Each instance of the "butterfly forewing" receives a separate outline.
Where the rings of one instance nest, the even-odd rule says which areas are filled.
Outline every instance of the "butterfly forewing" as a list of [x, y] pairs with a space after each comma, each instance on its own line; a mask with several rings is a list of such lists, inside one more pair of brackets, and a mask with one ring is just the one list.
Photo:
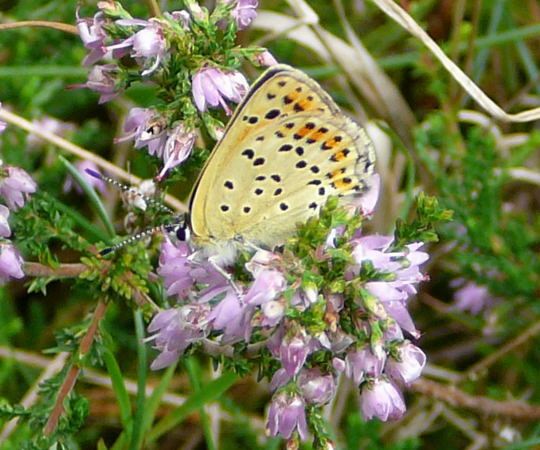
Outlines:
[[298, 70], [285, 66], [277, 66], [267, 71], [253, 86], [231, 120], [223, 138], [213, 152], [199, 179], [191, 200], [191, 222], [194, 235], [201, 242], [220, 242], [240, 237], [245, 241], [260, 245], [271, 246], [280, 243], [294, 231], [296, 222], [303, 221], [317, 213], [330, 195], [347, 196], [361, 193], [366, 189], [369, 176], [373, 169], [374, 157], [372, 146], [364, 130], [344, 116], [332, 100], [317, 83]]

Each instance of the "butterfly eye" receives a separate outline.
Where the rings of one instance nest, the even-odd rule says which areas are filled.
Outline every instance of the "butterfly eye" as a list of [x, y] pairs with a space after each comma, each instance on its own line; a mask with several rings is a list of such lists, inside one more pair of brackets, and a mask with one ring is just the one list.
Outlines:
[[188, 241], [190, 237], [189, 228], [185, 225], [181, 225], [177, 227], [176, 232], [176, 237], [177, 237], [179, 241], [184, 242]]

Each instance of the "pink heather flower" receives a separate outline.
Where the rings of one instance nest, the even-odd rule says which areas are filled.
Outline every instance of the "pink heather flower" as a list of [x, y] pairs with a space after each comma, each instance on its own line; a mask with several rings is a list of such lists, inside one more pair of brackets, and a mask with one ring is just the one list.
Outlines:
[[281, 261], [281, 256], [278, 254], [270, 251], [259, 249], [255, 253], [250, 260], [245, 266], [248, 271], [255, 277], [262, 271], [273, 269], [275, 265]]
[[332, 360], [332, 365], [334, 369], [338, 372], [344, 372], [346, 369], [346, 362], [340, 358], [334, 357]]
[[[32, 120], [32, 124], [44, 131], [50, 132], [50, 133], [64, 137], [75, 131], [75, 125], [73, 124], [64, 122], [52, 117], [44, 116], [39, 119]], [[44, 141], [33, 133], [27, 135], [26, 141], [29, 146], [36, 146]]]
[[150, 155], [155, 155], [160, 157], [164, 154], [164, 150], [167, 140], [167, 135], [163, 121], [154, 110], [146, 108], [132, 108], [125, 119], [124, 125], [124, 129], [128, 134], [120, 138], [115, 139], [115, 143], [123, 142], [130, 139], [135, 139], [134, 147], [138, 149], [146, 146]]
[[399, 419], [406, 410], [405, 404], [400, 391], [392, 383], [380, 378], [376, 378], [363, 385], [360, 397], [360, 406], [361, 412], [365, 420], [371, 420], [374, 416], [383, 421]]
[[232, 15], [237, 24], [240, 30], [247, 28], [250, 24], [255, 18], [257, 14], [256, 9], [258, 6], [258, 0], [227, 0], [227, 3], [233, 3], [235, 4], [231, 12]]
[[77, 7], [76, 13], [77, 21], [77, 27], [79, 34], [84, 46], [91, 51], [84, 59], [82, 65], [88, 66], [107, 56], [107, 50], [105, 46], [105, 41], [107, 40], [108, 36], [103, 26], [106, 22], [103, 12], [99, 12], [92, 18], [81, 18], [79, 15], [79, 11], [80, 7]]
[[291, 300], [291, 305], [292, 305], [300, 309], [306, 309], [310, 307], [314, 303], [315, 303], [318, 298], [318, 291], [312, 286], [305, 289], [298, 288], [294, 293]]
[[404, 339], [403, 332], [399, 325], [394, 321], [390, 321], [387, 325], [387, 326], [383, 334], [384, 341], [398, 340], [402, 340]]
[[226, 72], [214, 67], [204, 67], [197, 72], [193, 77], [192, 82], [192, 88], [194, 101], [199, 111], [204, 112], [208, 106], [213, 107], [222, 106], [227, 114], [231, 116], [232, 112], [224, 100], [239, 103], [247, 92], [249, 86], [244, 76], [239, 71], [232, 71]]
[[2, 177], [0, 180], [0, 194], [4, 199], [9, 209], [15, 210], [23, 206], [30, 194], [34, 193], [37, 189], [37, 185], [26, 171], [16, 166], [5, 166], [1, 169]]
[[277, 270], [262, 270], [257, 273], [254, 280], [246, 294], [244, 300], [247, 304], [256, 305], [260, 305], [273, 300], [286, 288], [286, 281], [282, 273]]
[[208, 21], [208, 11], [200, 6], [198, 0], [184, 0], [184, 4], [189, 11], [192, 17], [200, 22], [204, 22]]
[[210, 309], [209, 305], [201, 304], [187, 305], [178, 308], [169, 309], [159, 312], [153, 319], [148, 327], [148, 331], [155, 334], [146, 340], [154, 342], [154, 348], [160, 351], [160, 355], [155, 359], [151, 365], [152, 370], [157, 370], [168, 366], [175, 362], [183, 353], [188, 346], [206, 337], [210, 330], [208, 326], [208, 316]]
[[165, 11], [164, 16], [171, 19], [175, 22], [179, 23], [182, 27], [182, 29], [187, 30], [185, 31], [189, 30], [189, 27], [191, 23], [191, 17], [188, 11], [184, 10], [179, 10], [181, 11], [166, 12]]
[[399, 359], [397, 360], [391, 357], [388, 360], [385, 369], [385, 373], [396, 380], [408, 385], [420, 377], [422, 371], [426, 363], [426, 355], [417, 347], [406, 340], [398, 349], [399, 355]]
[[388, 251], [393, 240], [392, 236], [367, 236], [353, 240], [352, 256], [358, 266], [352, 269], [354, 273], [364, 261], [371, 261], [375, 269], [385, 272], [389, 272], [394, 278], [387, 281], [376, 281], [366, 283], [365, 287], [367, 291], [376, 297], [383, 303], [386, 313], [394, 319], [405, 330], [416, 336], [420, 336], [407, 310], [405, 303], [409, 297], [417, 292], [415, 285], [426, 278], [420, 271], [419, 266], [429, 258], [428, 254], [417, 250], [424, 244], [419, 242], [407, 245], [405, 251]]
[[352, 241], [353, 246], [352, 255], [355, 262], [359, 265], [365, 261], [371, 261], [375, 269], [383, 271], [388, 271], [392, 272], [401, 268], [402, 266], [396, 259], [403, 254], [400, 252], [387, 252], [388, 249], [393, 241], [393, 237], [391, 236], [370, 235], [359, 238]]
[[9, 208], [3, 205], [0, 205], [0, 237], [4, 237], [6, 238], [10, 236], [11, 232], [8, 221], [9, 215], [10, 213]]
[[336, 239], [341, 237], [345, 231], [345, 227], [343, 226], [340, 226], [333, 228], [329, 233], [326, 239], [326, 241], [324, 245], [324, 249], [333, 248], [337, 247], [336, 246]]
[[263, 314], [261, 321], [261, 326], [266, 327], [273, 327], [277, 325], [281, 320], [284, 316], [286, 307], [283, 301], [270, 301], [261, 305], [261, 309]]
[[356, 206], [364, 217], [368, 217], [372, 216], [379, 197], [380, 191], [380, 177], [378, 173], [374, 173], [371, 177], [370, 182], [370, 186], [367, 192], [363, 195], [359, 197], [357, 202], [355, 202]]
[[164, 146], [159, 149], [163, 148], [163, 154], [159, 155], [165, 163], [157, 179], [161, 180], [165, 175], [168, 170], [180, 164], [187, 159], [190, 154], [195, 142], [196, 136], [195, 130], [187, 130], [183, 124], [179, 124], [170, 132]]
[[255, 311], [255, 307], [250, 305], [246, 305], [237, 295], [232, 289], [229, 289], [226, 295], [213, 309], [209, 317], [214, 329], [219, 330], [223, 330], [224, 333], [222, 343], [232, 343], [241, 340], [248, 340], [251, 333], [251, 321]]
[[324, 332], [317, 335], [317, 340], [321, 345], [323, 347], [331, 351], [335, 354], [339, 354], [343, 352], [353, 343], [354, 343], [354, 339], [346, 333], [340, 328], [333, 327], [336, 329], [333, 331], [329, 328]]
[[195, 282], [190, 272], [191, 266], [191, 262], [189, 258], [191, 251], [187, 243], [179, 241], [178, 245], [174, 245], [167, 236], [161, 246], [161, 250], [159, 262], [159, 267], [156, 272], [164, 279], [164, 284], [166, 289], [167, 295], [178, 295], [178, 299], [187, 297]]
[[24, 262], [20, 253], [11, 243], [0, 243], [0, 283], [4, 283], [8, 281], [10, 277], [19, 279], [24, 277], [24, 273], [22, 269]]
[[295, 394], [290, 395], [285, 392], [281, 392], [273, 396], [269, 409], [266, 427], [267, 433], [271, 436], [281, 435], [285, 439], [289, 439], [296, 428], [298, 432], [301, 440], [306, 441], [308, 432], [305, 411], [305, 404], [301, 397]]
[[472, 314], [475, 315], [490, 305], [494, 302], [494, 298], [487, 287], [479, 285], [473, 282], [468, 282], [454, 292], [454, 303], [453, 308], [460, 311], [468, 311]]
[[288, 382], [291, 378], [287, 373], [285, 369], [283, 368], [279, 368], [274, 374], [270, 383], [270, 388], [273, 392], [274, 391], [280, 387], [281, 387], [288, 383]]
[[100, 104], [110, 101], [120, 94], [120, 90], [117, 90], [114, 75], [118, 70], [117, 66], [113, 64], [109, 64], [105, 65], [95, 65], [89, 70], [87, 83], [66, 86], [70, 89], [85, 88], [93, 90], [101, 94], [99, 100]]
[[[74, 164], [75, 166], [91, 187], [105, 195], [107, 192], [106, 184], [103, 180], [95, 176], [92, 176], [87, 170], [95, 172], [100, 173], [98, 168], [94, 162], [88, 160], [78, 161], [78, 162]], [[78, 184], [74, 183], [73, 177], [70, 175], [68, 175], [64, 184], [63, 192], [69, 192], [73, 187], [79, 194], [83, 191]]]
[[311, 369], [303, 369], [298, 376], [298, 385], [302, 391], [304, 399], [308, 402], [319, 406], [328, 403], [335, 395], [336, 384], [334, 378], [331, 374], [323, 374], [319, 368], [313, 368]]
[[137, 60], [143, 62], [144, 67], [151, 65], [140, 74], [143, 76], [149, 75], [157, 69], [164, 57], [167, 44], [163, 34], [162, 25], [156, 21], [150, 21], [139, 19], [122, 19], [116, 21], [116, 24], [122, 26], [141, 26], [144, 28], [126, 39], [114, 45], [108, 47], [109, 49], [124, 52], [129, 51], [131, 56]]
[[420, 337], [420, 332], [415, 328], [414, 323], [407, 309], [406, 300], [409, 294], [403, 291], [400, 284], [395, 282], [388, 282], [378, 281], [376, 282], [368, 282], [365, 286], [366, 290], [374, 296], [379, 298], [384, 306], [386, 313], [398, 323], [400, 327], [408, 332], [416, 338]]
[[264, 51], [255, 55], [255, 60], [260, 66], [269, 67], [278, 64], [278, 62], [272, 54], [267, 50]]
[[279, 350], [279, 358], [288, 375], [293, 376], [297, 374], [300, 371], [312, 349], [310, 345], [311, 337], [303, 330], [293, 336], [284, 338], [281, 342]]
[[384, 365], [386, 357], [385, 352], [380, 352], [378, 356], [374, 355], [368, 345], [366, 345], [360, 349], [353, 349], [348, 352], [345, 358], [345, 372], [347, 376], [353, 380], [356, 385], [360, 385], [367, 377], [377, 377], [381, 375]]
[[[196, 286], [207, 286], [198, 293], [197, 305], [207, 304], [208, 308], [204, 324], [209, 330], [223, 330], [222, 343], [230, 343], [241, 339], [248, 340], [251, 332], [251, 322], [256, 307], [247, 304], [239, 298], [229, 282], [208, 262], [193, 261], [193, 255], [187, 243], [181, 241], [175, 246], [167, 236], [162, 245], [158, 271], [158, 274], [164, 278], [164, 283], [168, 295], [177, 295], [179, 299], [190, 298]], [[214, 305], [208, 304], [222, 294], [226, 295]]]

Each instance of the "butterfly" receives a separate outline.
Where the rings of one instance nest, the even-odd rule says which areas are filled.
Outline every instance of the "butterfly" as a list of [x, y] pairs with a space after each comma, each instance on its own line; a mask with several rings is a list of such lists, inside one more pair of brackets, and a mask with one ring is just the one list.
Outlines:
[[199, 247], [215, 249], [209, 253], [214, 253], [236, 241], [271, 248], [282, 243], [295, 232], [297, 222], [303, 222], [317, 214], [330, 196], [337, 196], [346, 201], [365, 193], [369, 187], [370, 176], [373, 172], [375, 160], [374, 148], [365, 130], [346, 116], [318, 83], [301, 71], [286, 65], [275, 65], [265, 71], [254, 83], [236, 110], [199, 176], [191, 195], [188, 220], [193, 242]]
[[[374, 148], [364, 129], [345, 115], [318, 83], [301, 71], [286, 65], [275, 65], [268, 69], [257, 79], [235, 111], [224, 132], [198, 177], [190, 198], [188, 218], [179, 217], [177, 223], [165, 227], [167, 232], [174, 231], [180, 241], [190, 239], [197, 248], [199, 258], [212, 257], [220, 266], [233, 262], [238, 245], [272, 248], [283, 243], [296, 230], [296, 224], [316, 215], [330, 196], [339, 196], [345, 203], [363, 195], [369, 189], [375, 161]], [[100, 252], [106, 254], [152, 233], [160, 227], [153, 227]], [[131, 190], [108, 178], [90, 170], [91, 175], [120, 186], [124, 190]]]

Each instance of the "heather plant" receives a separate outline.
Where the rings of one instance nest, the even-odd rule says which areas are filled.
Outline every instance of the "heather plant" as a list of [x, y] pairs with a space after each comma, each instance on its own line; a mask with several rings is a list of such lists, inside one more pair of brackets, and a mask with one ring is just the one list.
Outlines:
[[[540, 138], [530, 122], [540, 117], [538, 108], [508, 115], [481, 91], [486, 88], [500, 103], [521, 110], [538, 103], [538, 53], [530, 43], [538, 32], [536, 7], [503, 1], [489, 7], [412, 2], [408, 12], [435, 36], [442, 47], [467, 68], [469, 77], [440, 54], [416, 22], [393, 2], [332, 2], [229, 0], [154, 3], [101, 1], [94, 5], [55, 1], [44, 4], [27, 0], [6, 7], [0, 35], [5, 54], [1, 85], [0, 250], [2, 365], [1, 448], [277, 448], [499, 448], [511, 443], [528, 449], [538, 440], [536, 339], [539, 282], [538, 149]], [[347, 205], [332, 195], [311, 219], [296, 224], [294, 234], [276, 248], [243, 242], [235, 250], [203, 248], [190, 238], [188, 197], [204, 164], [259, 73], [279, 62], [293, 65], [319, 80], [348, 113], [365, 127], [378, 157], [374, 174], [365, 174], [366, 192]]]

